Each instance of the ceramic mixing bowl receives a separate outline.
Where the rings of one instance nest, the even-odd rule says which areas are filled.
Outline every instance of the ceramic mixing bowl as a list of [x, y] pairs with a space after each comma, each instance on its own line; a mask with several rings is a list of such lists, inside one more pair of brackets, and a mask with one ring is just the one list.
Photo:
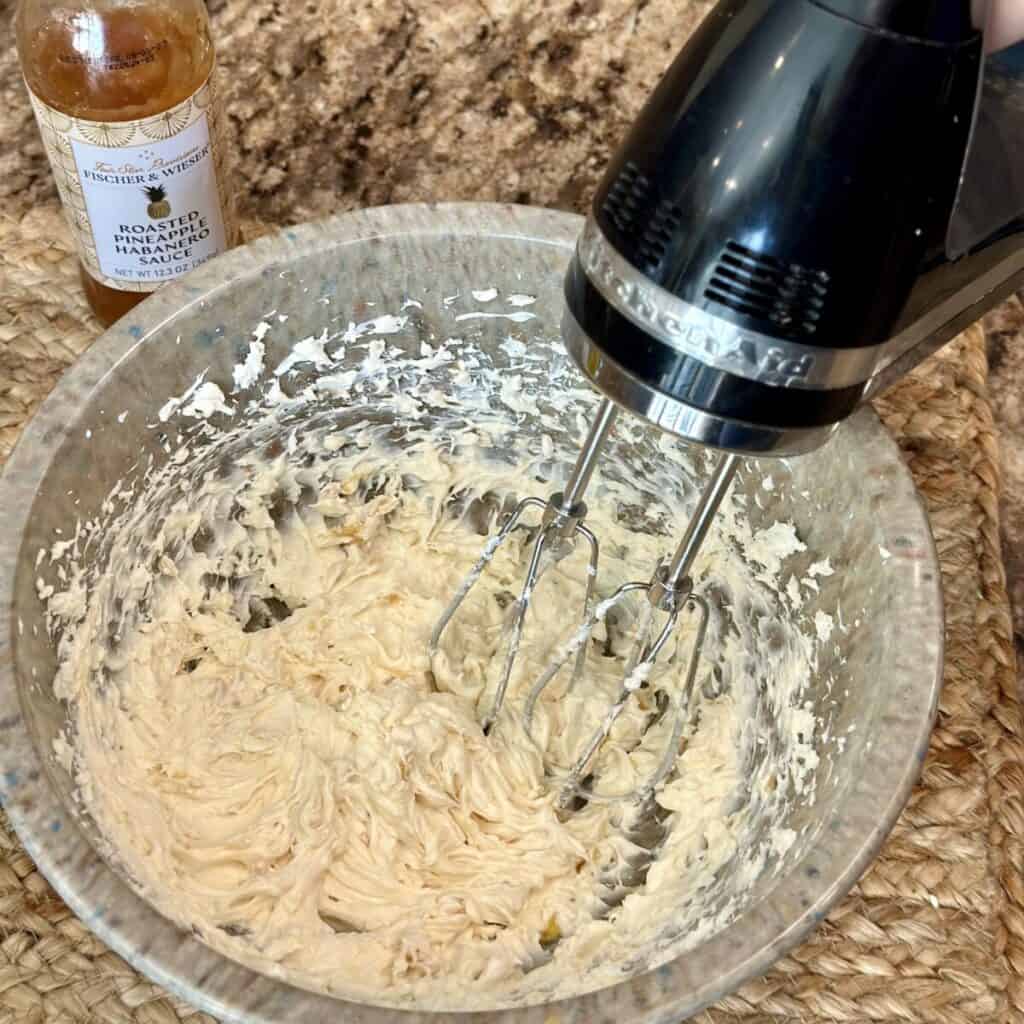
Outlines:
[[[401, 352], [420, 353], [422, 341], [465, 337], [503, 372], [542, 338], [553, 362], [561, 307], [561, 280], [582, 221], [570, 215], [510, 206], [446, 205], [371, 209], [260, 240], [159, 291], [103, 336], [65, 375], [26, 429], [3, 474], [0, 495], [0, 798], [25, 848], [74, 912], [133, 966], [179, 996], [225, 1021], [437, 1024], [444, 1014], [399, 1011], [350, 1003], [305, 991], [227, 959], [155, 911], [97, 851], [97, 828], [73, 796], [73, 782], [53, 754], [54, 739], [66, 725], [67, 709], [52, 693], [56, 654], [36, 588], [50, 584], [54, 568], [37, 554], [101, 511], [117, 481], [166, 462], [183, 424], [160, 412], [202, 375], [230, 395], [233, 370], [245, 357], [255, 324], [274, 310], [265, 363], [272, 368], [325, 324], [410, 309], [409, 323], [386, 339]], [[896, 448], [870, 409], [852, 417], [825, 448], [801, 459], [772, 464], [773, 488], [765, 490], [753, 468], [738, 477], [754, 527], [789, 518], [809, 548], [795, 572], [806, 571], [812, 559], [829, 557], [834, 573], [818, 577], [820, 593], [808, 602], [800, 628], [812, 630], [815, 609], [839, 609], [847, 624], [819, 670], [822, 681], [808, 696], [822, 727], [817, 733], [814, 796], [794, 802], [788, 823], [798, 837], [783, 859], [756, 882], [730, 922], [682, 956], [646, 972], [639, 961], [622, 965], [622, 982], [563, 1002], [456, 1016], [498, 1024], [673, 1024], [760, 973], [809, 932], [869, 865], [904, 805], [925, 754], [942, 673], [942, 620], [936, 558], [925, 514]], [[293, 415], [334, 416], [341, 430], [375, 416], [373, 402], [339, 393]], [[656, 437], [617, 440], [605, 465], [658, 458]], [[542, 362], [533, 384], [542, 405], [548, 389], [585, 388], [570, 370], [551, 372]], [[317, 375], [307, 364], [288, 386], [298, 391]], [[192, 423], [194, 451], [203, 451], [203, 425], [222, 416]], [[516, 427], [529, 437], [537, 425], [525, 408]], [[554, 446], [568, 456], [572, 438], [568, 425]], [[674, 496], [681, 526], [689, 491]], [[762, 708], [765, 736], [775, 725]], [[499, 296], [487, 306], [472, 293]]]

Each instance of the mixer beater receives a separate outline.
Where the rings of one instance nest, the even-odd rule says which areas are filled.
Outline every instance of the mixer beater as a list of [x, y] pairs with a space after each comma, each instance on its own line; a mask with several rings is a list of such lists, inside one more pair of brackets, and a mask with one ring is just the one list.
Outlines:
[[[588, 641], [599, 625], [631, 595], [646, 595], [617, 698], [561, 781], [557, 805], [564, 810], [577, 801], [648, 797], [672, 769], [689, 712], [710, 613], [706, 600], [694, 592], [690, 572], [710, 526], [739, 466], [736, 454], [722, 454], [702, 493], [695, 511], [671, 560], [656, 567], [649, 581], [624, 582], [610, 596], [593, 605], [601, 544], [584, 522], [588, 510], [583, 497], [618, 412], [610, 400], [602, 400], [565, 489], [547, 498], [522, 498], [489, 542], [438, 620], [428, 644], [431, 661], [437, 656], [444, 632], [502, 544], [523, 525], [526, 513], [534, 509], [542, 512], [530, 549], [525, 576], [518, 596], [508, 610], [499, 646], [505, 651], [492, 705], [481, 721], [485, 732], [490, 732], [503, 708], [533, 594], [541, 575], [573, 550], [576, 539], [583, 538], [589, 549], [582, 624], [561, 647], [529, 691], [520, 719], [528, 736], [534, 736], [534, 714], [541, 695], [568, 662], [575, 657], [575, 667], [566, 692], [573, 690], [583, 675]], [[586, 784], [595, 758], [633, 695], [648, 685], [657, 660], [675, 632], [680, 616], [688, 609], [698, 616], [694, 642], [680, 676], [681, 684], [670, 696], [672, 723], [669, 742], [654, 774], [633, 792], [607, 797]], [[667, 616], [655, 635], [655, 612]], [[669, 712], [667, 708], [650, 719], [649, 725]]]
[[[583, 524], [588, 510], [583, 498], [605, 441], [615, 421], [617, 410], [611, 402], [604, 400], [595, 419], [564, 491], [554, 493], [546, 500], [536, 497], [526, 497], [519, 502], [496, 535], [492, 537], [439, 619], [430, 638], [428, 650], [432, 662], [437, 654], [443, 633], [499, 548], [523, 522], [525, 514], [534, 508], [541, 511], [541, 521], [532, 545], [524, 582], [506, 620], [503, 640], [507, 640], [507, 647], [492, 706], [483, 719], [484, 732], [489, 732], [502, 709], [521, 641], [525, 617], [536, 585], [542, 573], [572, 551], [576, 537], [582, 537], [589, 547], [589, 561], [583, 615], [589, 614], [599, 560], [599, 542], [591, 530]], [[578, 658], [577, 673], [581, 672], [583, 658]]]
[[[540, 696], [566, 662], [576, 653], [582, 653], [595, 628], [631, 594], [644, 593], [647, 599], [627, 662], [621, 691], [563, 780], [558, 799], [559, 807], [567, 808], [575, 800], [606, 799], [585, 783], [594, 758], [633, 695], [648, 684], [658, 658], [675, 631], [681, 614], [688, 608], [698, 614], [697, 632], [684, 669], [680, 672], [681, 684], [669, 697], [674, 707], [669, 741], [656, 771], [636, 791], [611, 797], [645, 800], [669, 774], [679, 750], [681, 737], [691, 713], [694, 685], [705, 641], [710, 612], [707, 600], [694, 591], [690, 571], [738, 468], [739, 458], [732, 454], [722, 454], [703, 490], [682, 538], [670, 561], [657, 567], [649, 580], [623, 583], [593, 610], [579, 630], [554, 658], [530, 690], [523, 713], [523, 723], [528, 734], [532, 734], [532, 718]], [[653, 627], [656, 610], [666, 614], [666, 620], [655, 635]]]

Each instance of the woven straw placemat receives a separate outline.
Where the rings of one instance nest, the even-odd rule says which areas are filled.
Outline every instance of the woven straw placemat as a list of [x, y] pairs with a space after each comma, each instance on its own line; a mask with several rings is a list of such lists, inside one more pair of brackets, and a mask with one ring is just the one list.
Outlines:
[[[358, 205], [425, 199], [499, 199], [581, 209], [617, 137], [685, 33], [708, 7], [706, 0], [413, 0], [398, 4], [311, 0], [298, 7], [275, 0], [222, 0], [212, 3], [224, 77], [224, 93], [238, 151], [234, 178], [250, 238], [270, 224], [308, 219]], [[998, 531], [999, 463], [990, 403], [983, 331], [975, 327], [879, 402], [880, 411], [902, 447], [929, 509], [941, 559], [948, 623], [946, 676], [939, 717], [923, 777], [881, 857], [813, 937], [771, 971], [699, 1017], [703, 1024], [822, 1024], [826, 1021], [985, 1024], [1024, 1020], [1024, 751]], [[9, 45], [0, 46], [0, 365], [0, 461], [9, 453], [25, 420], [68, 364], [98, 335], [77, 286], [77, 271]], [[0, 818], [0, 1024], [167, 1024], [210, 1021], [148, 983], [92, 936], [56, 897]], [[0, 24], [8, 24], [12, 0], [0, 0]]]

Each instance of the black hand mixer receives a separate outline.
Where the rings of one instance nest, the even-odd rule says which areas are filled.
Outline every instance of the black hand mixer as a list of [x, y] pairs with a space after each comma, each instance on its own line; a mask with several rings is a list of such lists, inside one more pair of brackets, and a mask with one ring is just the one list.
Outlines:
[[[583, 624], [528, 691], [522, 717], [528, 728], [541, 693], [566, 662], [575, 661], [574, 683], [582, 671], [584, 648], [597, 625], [630, 593], [646, 593], [649, 606], [625, 666], [620, 694], [562, 778], [562, 803], [593, 793], [581, 786], [623, 708], [647, 680], [684, 611], [697, 614], [695, 636], [674, 692], [668, 750], [640, 792], [649, 794], [671, 769], [693, 689], [709, 611], [689, 579], [693, 562], [742, 457], [795, 456], [821, 446], [858, 404], [896, 379], [1015, 289], [1024, 279], [1024, 163], [1016, 158], [1024, 133], [1023, 47], [985, 56], [985, 4], [968, 0], [721, 0], [672, 64], [612, 160], [595, 198], [565, 281], [564, 344], [578, 368], [604, 397], [568, 484], [550, 499], [524, 498], [490, 543], [433, 632], [431, 654], [498, 545], [537, 514], [523, 588], [509, 610], [493, 701], [483, 718], [487, 728], [501, 712], [537, 577], [582, 539], [591, 549]], [[625, 410], [685, 440], [721, 452], [677, 551], [652, 574], [595, 603], [598, 541], [585, 524], [584, 492], [618, 411]]]

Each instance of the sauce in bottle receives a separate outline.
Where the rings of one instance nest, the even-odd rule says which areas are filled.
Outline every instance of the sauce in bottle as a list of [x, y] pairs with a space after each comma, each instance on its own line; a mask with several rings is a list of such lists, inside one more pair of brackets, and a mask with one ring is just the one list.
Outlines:
[[104, 324], [111, 324], [162, 283], [189, 271], [234, 242], [214, 80], [215, 58], [204, 0], [22, 0], [16, 17], [17, 45], [25, 79], [62, 202], [77, 241], [83, 284], [92, 309]]

